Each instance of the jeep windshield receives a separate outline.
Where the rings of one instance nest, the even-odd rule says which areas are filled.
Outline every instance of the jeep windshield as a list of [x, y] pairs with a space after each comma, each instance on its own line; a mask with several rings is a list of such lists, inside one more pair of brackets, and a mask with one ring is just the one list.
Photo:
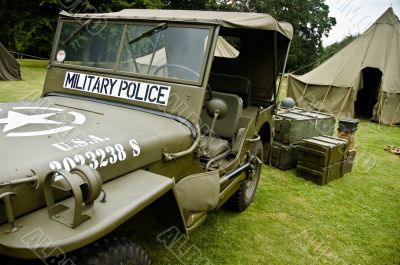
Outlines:
[[106, 21], [66, 21], [62, 23], [56, 51], [53, 58], [56, 62], [75, 67], [86, 67], [107, 69], [125, 74], [143, 75], [147, 78], [169, 79], [199, 82], [205, 67], [205, 59], [210, 45], [211, 27], [192, 27], [163, 23], [145, 23], [128, 24]]

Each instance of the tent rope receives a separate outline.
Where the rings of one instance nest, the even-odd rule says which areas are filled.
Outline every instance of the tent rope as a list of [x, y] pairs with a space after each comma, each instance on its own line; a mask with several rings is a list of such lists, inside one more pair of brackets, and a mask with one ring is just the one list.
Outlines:
[[397, 117], [398, 112], [400, 108], [400, 101], [398, 105], [398, 106], [392, 120], [390, 124], [390, 126], [394, 126], [393, 125], [395, 121], [396, 116]]
[[[327, 96], [328, 95], [330, 90], [332, 86], [333, 85], [330, 85], [327, 90], [327, 92], [326, 92], [322, 102], [322, 106], [321, 107], [323, 107], [324, 104], [326, 100]], [[323, 108], [320, 108], [319, 111], [321, 111], [321, 109]]]
[[339, 51], [335, 50], [330, 53], [324, 56], [323, 57], [316, 60], [311, 63], [304, 66], [298, 69], [291, 72], [290, 73], [290, 74], [294, 74], [304, 69], [309, 67], [310, 66], [314, 65], [322, 61], [323, 62], [319, 64], [321, 64], [325, 62], [325, 59], [329, 58], [334, 54], [338, 52]]
[[349, 91], [346, 96], [341, 106], [340, 110], [336, 116], [336, 119], [338, 119], [343, 110], [344, 107], [346, 102], [347, 102], [351, 92], [353, 88], [351, 88], [353, 87], [349, 88]]
[[383, 102], [384, 92], [382, 86], [382, 81], [380, 85], [380, 90], [381, 94], [379, 102], [377, 109], [377, 113], [376, 113], [378, 120], [379, 126], [381, 123], [381, 116], [383, 108]]
[[301, 97], [298, 104], [300, 105], [300, 102], [301, 104], [303, 99], [308, 86], [308, 82], [305, 87]]
[[[49, 58], [47, 58], [36, 56], [26, 54], [13, 51], [9, 51], [9, 52], [14, 54], [23, 56], [32, 58], [36, 59], [49, 60]], [[21, 57], [20, 59], [22, 59]]]
[[[321, 64], [325, 63], [325, 59], [327, 59], [334, 55], [334, 54], [338, 52], [338, 50], [333, 50], [332, 52], [324, 56], [323, 57], [316, 60], [315, 61], [300, 68], [289, 73], [292, 74], [296, 73], [308, 67], [318, 63], [321, 62], [320, 64]], [[343, 49], [349, 45], [358, 38], [355, 38], [349, 43], [340, 49], [339, 50], [339, 51]], [[358, 36], [360, 35], [355, 35]]]

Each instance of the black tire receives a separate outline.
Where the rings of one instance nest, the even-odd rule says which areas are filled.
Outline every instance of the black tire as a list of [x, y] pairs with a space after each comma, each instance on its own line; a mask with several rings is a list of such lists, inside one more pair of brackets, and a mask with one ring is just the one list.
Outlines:
[[[256, 162], [255, 163], [254, 173], [247, 172], [247, 174], [253, 174], [251, 177], [242, 182], [237, 192], [228, 200], [227, 205], [232, 211], [239, 212], [243, 212], [252, 202], [256, 193], [261, 173], [262, 163]], [[261, 141], [257, 141], [253, 146], [251, 150], [251, 154], [257, 156], [261, 161], [263, 158], [263, 145]]]
[[73, 261], [73, 264], [78, 265], [151, 265], [151, 259], [145, 250], [130, 240], [126, 238], [114, 236], [109, 236], [98, 241], [71, 254], [68, 261]]

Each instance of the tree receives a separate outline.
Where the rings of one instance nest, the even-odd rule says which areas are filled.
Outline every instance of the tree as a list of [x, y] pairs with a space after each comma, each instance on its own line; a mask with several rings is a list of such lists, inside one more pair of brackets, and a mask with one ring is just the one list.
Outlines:
[[0, 0], [0, 42], [4, 43], [9, 49], [38, 56], [49, 57], [50, 52], [58, 17], [60, 10], [65, 10], [71, 13], [89, 13], [118, 11], [124, 8], [161, 8], [165, 6], [164, 0], [39, 0], [13, 0], [15, 1]]
[[284, 0], [220, 0], [15, 0], [11, 1], [5, 0], [0, 0], [0, 39], [9, 49], [45, 57], [49, 56], [58, 16], [60, 10], [63, 9], [71, 13], [89, 13], [118, 11], [125, 8], [157, 8], [180, 9], [215, 10], [258, 12], [268, 13], [280, 20], [290, 22], [294, 28], [294, 36], [288, 63], [289, 71], [296, 70], [317, 60], [323, 53], [322, 36], [327, 34], [336, 23], [335, 19], [329, 16], [329, 7], [321, 0], [294, 0], [290, 1]]
[[[10, 49], [24, 52], [31, 51], [36, 55], [47, 55], [55, 28], [58, 11], [57, 5], [50, 3], [39, 2], [18, 0], [12, 1], [0, 0], [2, 8], [0, 10], [0, 40]], [[54, 16], [50, 15], [54, 12]]]
[[176, 9], [195, 10], [205, 10], [209, 9], [209, 5], [210, 1], [208, 0], [167, 0], [166, 2], [165, 0], [166, 7], [169, 9]]
[[[290, 1], [284, 0], [251, 0], [233, 1], [219, 0], [218, 3], [220, 9], [251, 12], [261, 12], [270, 14], [279, 20], [288, 22], [292, 24], [294, 29], [294, 35], [288, 62], [288, 70], [293, 71], [303, 67], [317, 60], [323, 51], [322, 40], [323, 35], [327, 36], [329, 32], [336, 23], [335, 18], [329, 16], [329, 6], [324, 3], [324, 0], [294, 0]], [[303, 72], [309, 69], [305, 68]]]

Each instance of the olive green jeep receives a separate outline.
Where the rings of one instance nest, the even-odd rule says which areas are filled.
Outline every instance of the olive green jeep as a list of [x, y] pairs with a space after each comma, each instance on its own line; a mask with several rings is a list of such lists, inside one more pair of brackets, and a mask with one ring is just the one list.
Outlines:
[[72, 14], [61, 12], [41, 99], [32, 102], [28, 101], [0, 104], [0, 155], [0, 251], [1, 265], [8, 256], [22, 264], [28, 260], [40, 260], [46, 264], [150, 264], [149, 254], [129, 239], [120, 237], [119, 229], [126, 226], [133, 230], [141, 229], [143, 222], [134, 222], [140, 218], [178, 229], [186, 235], [205, 221], [208, 212], [218, 209], [225, 204], [234, 211], [244, 211], [254, 199], [259, 180], [264, 149], [268, 149], [273, 129], [273, 114], [280, 85], [276, 85], [278, 73], [284, 70], [292, 36], [292, 27], [265, 14], [223, 12], [162, 10], [123, 10], [115, 13], [93, 14]]

